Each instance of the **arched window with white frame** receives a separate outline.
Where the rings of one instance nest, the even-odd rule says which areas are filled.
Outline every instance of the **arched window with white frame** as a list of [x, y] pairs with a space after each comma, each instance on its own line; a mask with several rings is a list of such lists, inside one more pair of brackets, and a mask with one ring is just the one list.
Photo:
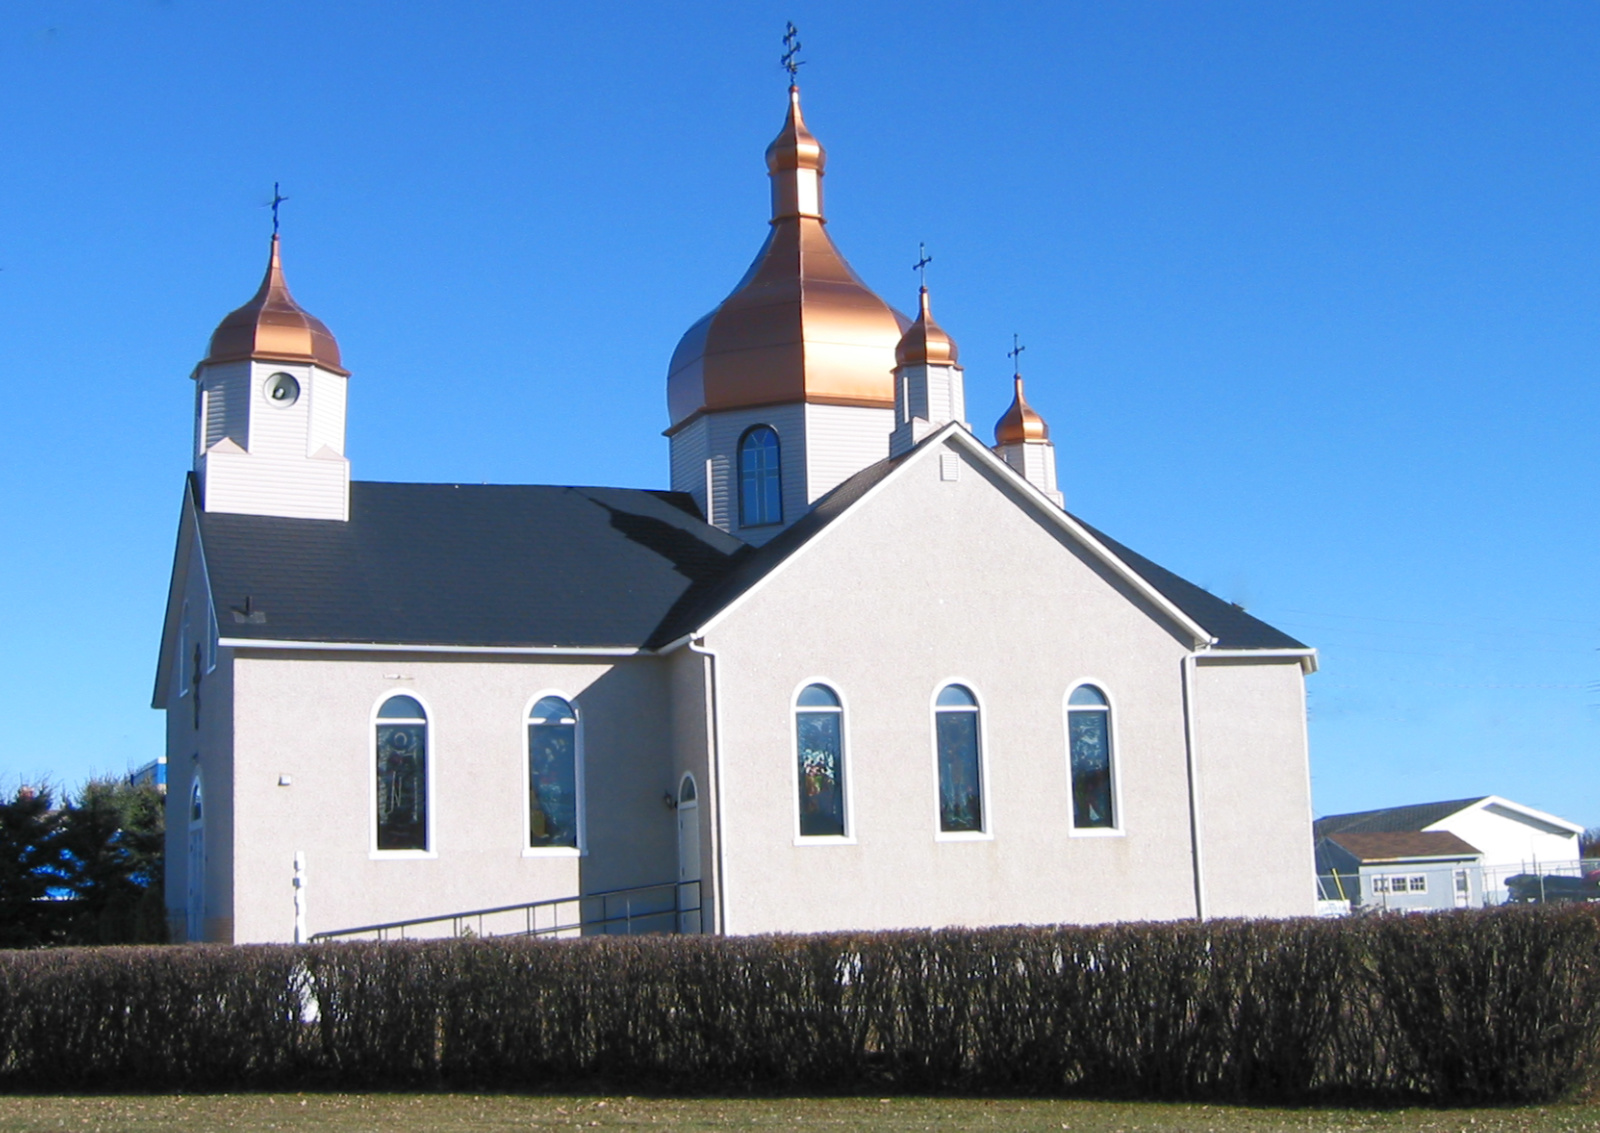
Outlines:
[[846, 819], [843, 711], [838, 695], [826, 685], [815, 682], [802, 689], [796, 699], [795, 718], [798, 783], [799, 833], [802, 837], [843, 837], [846, 833]]
[[935, 724], [938, 773], [940, 831], [946, 833], [982, 833], [985, 829], [980, 717], [979, 705], [971, 689], [961, 684], [949, 684], [940, 690], [935, 703]]
[[1103, 691], [1094, 685], [1084, 684], [1074, 689], [1068, 699], [1068, 723], [1069, 753], [1074, 829], [1111, 829], [1115, 827], [1112, 738], [1109, 701]]
[[757, 425], [746, 431], [739, 441], [738, 457], [740, 524], [746, 527], [772, 525], [782, 523], [782, 494], [779, 438], [775, 430], [769, 425]]
[[188, 806], [188, 837], [186, 861], [185, 910], [185, 940], [192, 942], [204, 940], [205, 888], [205, 800], [201, 774], [197, 765], [193, 773]]
[[376, 781], [375, 848], [380, 851], [427, 851], [429, 847], [428, 816], [428, 720], [423, 706], [413, 696], [398, 694], [387, 698], [378, 710], [375, 728], [375, 765]]
[[528, 786], [528, 848], [580, 848], [580, 792], [577, 713], [571, 703], [560, 696], [548, 695], [539, 698], [529, 711], [527, 724]]

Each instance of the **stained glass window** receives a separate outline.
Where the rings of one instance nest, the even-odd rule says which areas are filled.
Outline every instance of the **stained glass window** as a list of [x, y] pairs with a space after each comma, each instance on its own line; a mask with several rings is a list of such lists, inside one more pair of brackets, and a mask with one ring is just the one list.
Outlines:
[[577, 720], [572, 705], [561, 697], [548, 696], [540, 699], [530, 712], [528, 722], [529, 793], [529, 847], [579, 847], [576, 738]]
[[803, 689], [797, 701], [796, 714], [800, 832], [802, 836], [844, 836], [845, 823], [842, 736], [842, 707], [836, 694], [826, 686], [814, 684]]
[[379, 709], [376, 730], [376, 824], [377, 828], [376, 847], [380, 850], [427, 850], [427, 720], [421, 704], [410, 696], [398, 695], [387, 699]]
[[940, 829], [945, 832], [981, 832], [984, 828], [981, 773], [979, 716], [976, 699], [970, 690], [960, 685], [950, 685], [942, 690], [937, 698], [935, 714], [939, 785]]
[[1082, 829], [1114, 827], [1111, 750], [1108, 701], [1099, 689], [1086, 685], [1074, 690], [1069, 699], [1068, 722], [1074, 827]]
[[752, 428], [743, 435], [739, 447], [739, 479], [740, 521], [742, 526], [755, 526], [781, 523], [782, 519], [780, 455], [778, 436], [771, 427], [763, 425]]

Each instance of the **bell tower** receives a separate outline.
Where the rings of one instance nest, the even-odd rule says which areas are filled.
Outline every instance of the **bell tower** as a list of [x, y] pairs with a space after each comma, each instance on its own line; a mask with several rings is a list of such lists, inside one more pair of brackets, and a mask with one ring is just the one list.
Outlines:
[[958, 349], [953, 339], [938, 326], [931, 314], [928, 289], [925, 285], [920, 289], [918, 318], [905, 333], [896, 348], [895, 389], [895, 426], [889, 438], [889, 456], [898, 457], [947, 423], [956, 420], [971, 432], [965, 420], [963, 368], [957, 364]]
[[265, 276], [253, 298], [223, 319], [211, 337], [208, 353], [191, 374], [196, 382], [194, 464], [201, 488], [201, 505], [205, 511], [343, 521], [348, 519], [349, 464], [344, 454], [348, 371], [342, 368], [338, 344], [325, 325], [298, 305], [289, 292], [281, 265], [280, 237], [274, 232]]
[[1022, 375], [1014, 373], [1014, 400], [995, 426], [996, 441], [993, 450], [1005, 462], [1059, 506], [1064, 506], [1064, 498], [1057, 485], [1055, 451], [1046, 422], [1024, 399]]
[[772, 203], [768, 238], [733, 293], [682, 335], [667, 374], [672, 487], [692, 495], [711, 523], [751, 543], [764, 543], [806, 512], [812, 503], [851, 475], [884, 457], [886, 439], [894, 426], [894, 349], [910, 322], [869, 289], [843, 259], [827, 231], [822, 201], [826, 153], [802, 118], [799, 88], [791, 85], [784, 125], [765, 153]]

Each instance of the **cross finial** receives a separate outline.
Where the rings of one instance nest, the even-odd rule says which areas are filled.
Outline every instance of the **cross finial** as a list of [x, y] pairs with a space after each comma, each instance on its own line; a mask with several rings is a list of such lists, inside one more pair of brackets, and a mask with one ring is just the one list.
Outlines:
[[933, 262], [933, 258], [926, 253], [925, 244], [919, 243], [919, 261], [912, 266], [913, 270], [919, 271], [921, 288], [926, 289], [926, 267]]
[[280, 221], [279, 214], [280, 205], [290, 198], [281, 194], [279, 183], [275, 181], [273, 198], [271, 204], [273, 224], [273, 235], [277, 236], [279, 232], [279, 225]]
[[1013, 337], [1014, 343], [1013, 350], [1007, 353], [1007, 357], [1013, 359], [1014, 373], [1015, 376], [1020, 376], [1020, 355], [1027, 348], [1020, 341], [1019, 336], [1014, 333]]
[[791, 87], [797, 84], [798, 69], [805, 62], [797, 58], [802, 46], [798, 38], [798, 32], [792, 21], [786, 21], [786, 33], [783, 38], [785, 52], [781, 58], [781, 64], [787, 73]]

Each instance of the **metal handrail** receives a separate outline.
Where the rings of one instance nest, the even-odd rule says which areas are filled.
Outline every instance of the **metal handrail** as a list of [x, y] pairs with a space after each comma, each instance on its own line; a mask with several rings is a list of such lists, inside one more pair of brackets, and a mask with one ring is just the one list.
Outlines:
[[[450, 936], [544, 936], [566, 934], [586, 935], [585, 929], [609, 933], [619, 924], [631, 936], [637, 923], [671, 917], [670, 933], [682, 932], [685, 914], [701, 912], [700, 881], [666, 882], [420, 918], [387, 922], [312, 934], [312, 943], [372, 934], [380, 941], [390, 939], [390, 933], [397, 933], [397, 939], [408, 939], [407, 931], [424, 926], [450, 924]], [[523, 926], [506, 931], [486, 931], [484, 918], [522, 912]], [[562, 906], [577, 906], [575, 920], [560, 921]], [[646, 894], [664, 894], [671, 892], [671, 904], [648, 901]], [[586, 916], [585, 903], [599, 901], [599, 916]], [[539, 910], [551, 910], [550, 924], [539, 925]], [[621, 913], [611, 911], [617, 901], [622, 903]], [[477, 921], [477, 931], [473, 933], [471, 922]], [[635, 908], [642, 901], [647, 907]]]

